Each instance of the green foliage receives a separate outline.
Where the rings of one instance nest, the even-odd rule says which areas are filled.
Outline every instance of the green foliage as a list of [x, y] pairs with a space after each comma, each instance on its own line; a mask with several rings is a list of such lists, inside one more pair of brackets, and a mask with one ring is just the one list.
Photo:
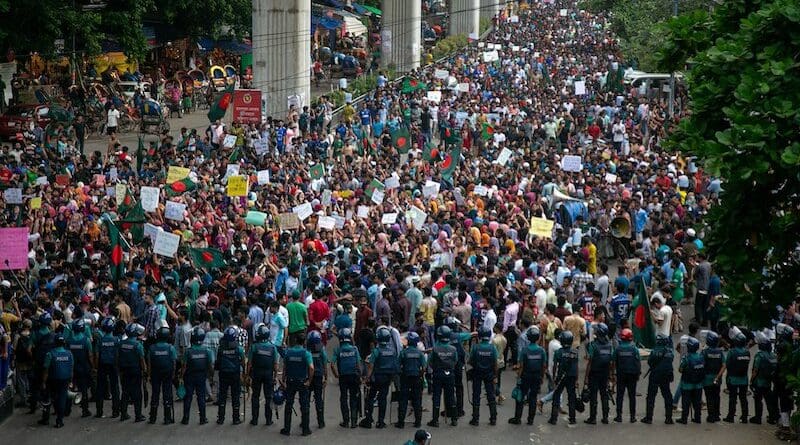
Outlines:
[[435, 61], [450, 54], [455, 51], [468, 45], [469, 41], [467, 36], [461, 35], [453, 35], [442, 39], [434, 46], [431, 52]]
[[797, 58], [800, 44], [800, 7], [795, 0], [728, 0], [717, 6], [710, 15], [696, 14], [671, 21], [668, 25], [664, 49], [659, 54], [661, 66], [677, 66], [688, 60], [693, 63], [687, 77], [691, 100], [692, 115], [683, 121], [671, 141], [673, 145], [704, 160], [707, 171], [724, 179], [722, 204], [713, 207], [707, 220], [710, 226], [707, 246], [715, 261], [716, 270], [725, 281], [724, 291], [731, 299], [733, 321], [763, 326], [776, 304], [787, 305], [798, 292], [800, 281], [800, 258], [796, 233], [800, 233], [800, 147], [796, 130], [800, 122], [800, 64]]
[[485, 17], [482, 18], [480, 18], [479, 25], [479, 35], [481, 35], [492, 26], [492, 19]]
[[[363, 95], [377, 88], [377, 74], [365, 75], [352, 80], [348, 85], [347, 93], [348, 92], [352, 93], [353, 98]], [[345, 104], [345, 90], [337, 90], [325, 94], [331, 101], [336, 108]], [[396, 72], [392, 69], [385, 69], [383, 71], [391, 83], [396, 77]]]
[[164, 17], [165, 21], [176, 27], [180, 35], [186, 35], [191, 38], [208, 37], [217, 38], [225, 36], [223, 30], [226, 28], [230, 30], [230, 34], [240, 37], [250, 35], [252, 27], [252, 5], [251, 0], [157, 0], [156, 7], [160, 15]]

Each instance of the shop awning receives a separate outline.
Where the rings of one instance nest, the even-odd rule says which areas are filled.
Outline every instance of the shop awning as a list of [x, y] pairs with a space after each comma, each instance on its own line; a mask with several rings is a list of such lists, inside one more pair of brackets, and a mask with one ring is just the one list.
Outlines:
[[368, 5], [358, 5], [360, 6], [364, 9], [376, 15], [380, 16], [382, 15], [382, 11], [379, 9], [375, 7]]
[[343, 19], [345, 27], [345, 32], [353, 34], [355, 36], [359, 36], [367, 33], [367, 28], [362, 23], [360, 18], [354, 14], [344, 11], [337, 11], [336, 14], [341, 16]]

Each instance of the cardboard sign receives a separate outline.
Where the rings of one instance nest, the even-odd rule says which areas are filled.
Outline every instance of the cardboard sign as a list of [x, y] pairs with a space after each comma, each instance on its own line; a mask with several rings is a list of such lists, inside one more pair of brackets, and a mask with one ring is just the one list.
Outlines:
[[386, 178], [385, 182], [384, 182], [386, 189], [396, 189], [400, 187], [399, 177], [394, 172], [390, 177]]
[[574, 83], [575, 95], [585, 95], [586, 93], [586, 88], [585, 81], [581, 80], [582, 81], [575, 81]]
[[258, 226], [265, 226], [267, 217], [267, 214], [262, 212], [254, 211], [247, 211], [245, 222], [247, 224]]
[[223, 141], [223, 147], [226, 148], [232, 148], [236, 145], [237, 136], [233, 135], [226, 135]]
[[539, 237], [551, 239], [552, 237], [552, 230], [554, 225], [554, 221], [546, 219], [547, 218], [531, 217], [530, 224], [531, 228], [530, 233]]
[[483, 61], [489, 63], [487, 62], [492, 62], [500, 60], [499, 59], [499, 55], [497, 51], [495, 50], [491, 50], [493, 51], [487, 51], [483, 53]]
[[444, 80], [448, 78], [449, 76], [449, 72], [448, 70], [436, 69], [434, 72], [434, 76], [435, 78]]
[[378, 205], [380, 205], [383, 203], [385, 195], [384, 191], [377, 189], [373, 191], [371, 201]]
[[34, 197], [33, 199], [32, 197], [29, 203], [30, 209], [33, 210], [40, 209], [42, 205], [42, 198], [40, 197]]
[[159, 201], [159, 187], [152, 187], [142, 186], [140, 193], [140, 199], [143, 210], [147, 212], [153, 212], [157, 209]]
[[368, 218], [369, 214], [370, 208], [369, 206], [358, 206], [357, 212], [357, 216], [360, 218], [364, 219]]
[[159, 231], [153, 245], [153, 252], [156, 254], [171, 258], [174, 258], [179, 246], [181, 237], [178, 235], [164, 231]]
[[0, 228], [0, 270], [24, 270], [28, 268], [28, 242], [29, 230], [26, 226], [22, 228]]
[[440, 188], [440, 183], [437, 182], [427, 181], [422, 190], [424, 197], [429, 198], [436, 198], [439, 192]]
[[335, 221], [335, 228], [338, 229], [343, 229], [346, 222], [346, 218], [340, 216], [334, 215], [332, 217]]
[[228, 178], [227, 189], [227, 196], [232, 197], [239, 197], [246, 196], [248, 192], [248, 177], [243, 175], [235, 175]]
[[497, 159], [497, 163], [502, 166], [505, 166], [508, 161], [513, 153], [510, 149], [506, 148], [503, 148]]
[[474, 193], [479, 196], [487, 196], [488, 194], [488, 190], [485, 186], [481, 185], [477, 185], [474, 189]]
[[270, 181], [270, 171], [268, 170], [262, 170], [257, 172], [257, 181], [259, 185], [264, 185], [269, 183]]
[[409, 211], [411, 218], [411, 222], [416, 229], [421, 229], [424, 225], [427, 218], [427, 213], [415, 206], [412, 206]]
[[457, 86], [457, 90], [460, 92], [467, 93], [470, 91], [470, 84], [468, 83], [459, 83]]
[[49, 181], [47, 177], [45, 176], [41, 176], [43, 177], [38, 177], [35, 182], [36, 185], [48, 185], [49, 183]]
[[313, 214], [313, 209], [310, 203], [307, 202], [293, 207], [292, 212], [297, 215], [300, 221], [303, 221], [309, 217]]
[[617, 179], [617, 175], [615, 174], [610, 173], [606, 173], [604, 178], [606, 182], [613, 184], [616, 183]]
[[22, 192], [22, 188], [10, 188], [5, 190], [3, 194], [4, 196], [4, 200], [9, 204], [23, 204]]
[[427, 100], [438, 103], [441, 101], [442, 96], [442, 92], [440, 91], [428, 91], [426, 96]]
[[155, 242], [158, 233], [163, 230], [162, 228], [149, 223], [145, 223], [143, 229], [144, 236], [151, 238], [151, 242]]
[[333, 217], [325, 216], [321, 216], [318, 220], [318, 230], [333, 230], [336, 225], [336, 221]]
[[288, 212], [290, 213], [283, 213], [279, 214], [279, 226], [281, 230], [294, 230], [299, 228], [300, 222], [298, 216], [294, 213]]
[[177, 221], [184, 221], [184, 213], [186, 208], [186, 204], [179, 203], [172, 201], [167, 201], [165, 209], [165, 218]]
[[167, 178], [166, 183], [169, 184], [179, 181], [189, 176], [190, 170], [187, 168], [175, 166], [170, 166], [168, 170]]
[[562, 170], [572, 172], [578, 172], [582, 170], [582, 160], [580, 156], [572, 155], [567, 155], [563, 157], [561, 166]]
[[115, 194], [116, 202], [117, 206], [121, 205], [124, 201], [127, 194], [128, 188], [127, 190], [127, 185], [123, 184], [116, 184], [115, 187]]
[[258, 140], [254, 141], [254, 146], [256, 154], [260, 156], [265, 154], [267, 153], [269, 148], [269, 144], [268, 140], [264, 139], [262, 140]]
[[398, 213], [384, 213], [382, 216], [381, 220], [381, 224], [385, 225], [389, 225], [393, 224], [397, 221]]
[[226, 171], [225, 175], [222, 179], [226, 180], [232, 176], [239, 175], [240, 169], [240, 165], [238, 164], [228, 164], [226, 167]]

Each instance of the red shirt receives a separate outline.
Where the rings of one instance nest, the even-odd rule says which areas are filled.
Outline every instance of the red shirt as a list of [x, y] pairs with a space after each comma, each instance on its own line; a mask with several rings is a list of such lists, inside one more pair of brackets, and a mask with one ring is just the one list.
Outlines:
[[327, 342], [325, 329], [322, 328], [322, 323], [330, 317], [330, 310], [326, 301], [316, 300], [308, 307], [309, 327], [309, 331], [314, 330], [320, 331], [323, 337], [323, 342]]
[[593, 139], [598, 139], [601, 133], [601, 130], [599, 126], [595, 124], [592, 124], [588, 129], [588, 133], [592, 138]]

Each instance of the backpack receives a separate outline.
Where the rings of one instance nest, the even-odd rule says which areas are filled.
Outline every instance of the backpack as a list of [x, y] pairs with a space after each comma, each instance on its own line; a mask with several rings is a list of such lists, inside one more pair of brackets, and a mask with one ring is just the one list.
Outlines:
[[555, 320], [549, 320], [548, 323], [545, 334], [545, 340], [549, 341], [555, 338], [555, 332], [557, 328], [557, 323], [556, 325]]

